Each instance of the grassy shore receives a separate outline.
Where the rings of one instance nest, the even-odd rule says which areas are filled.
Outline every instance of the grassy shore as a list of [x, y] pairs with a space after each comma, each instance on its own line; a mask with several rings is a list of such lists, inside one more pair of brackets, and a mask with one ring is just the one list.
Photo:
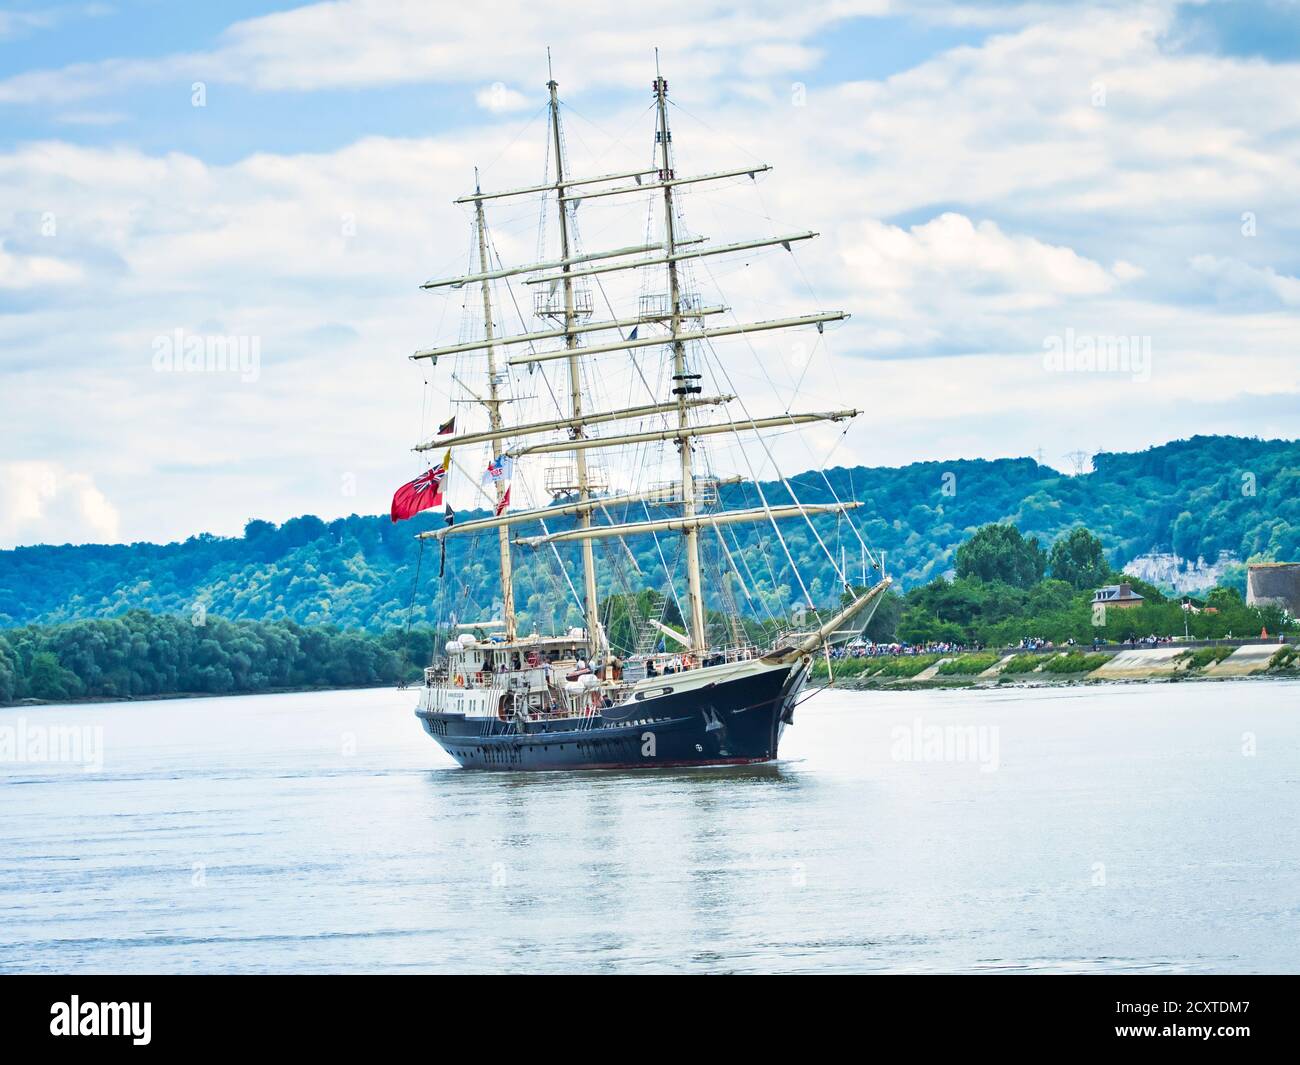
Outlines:
[[1214, 667], [1239, 649], [1231, 646], [1191, 648], [1153, 662], [1149, 675], [1108, 676], [1103, 667], [1121, 652], [1112, 650], [1093, 652], [1077, 649], [1048, 652], [975, 652], [946, 655], [929, 654], [840, 659], [832, 663], [829, 671], [825, 659], [814, 665], [813, 678], [824, 682], [829, 676], [837, 686], [852, 688], [918, 688], [995, 687], [1013, 684], [1050, 686], [1054, 685], [1167, 681], [1246, 679], [1253, 677], [1300, 678], [1300, 647], [1284, 644], [1256, 670], [1243, 676], [1215, 676]]

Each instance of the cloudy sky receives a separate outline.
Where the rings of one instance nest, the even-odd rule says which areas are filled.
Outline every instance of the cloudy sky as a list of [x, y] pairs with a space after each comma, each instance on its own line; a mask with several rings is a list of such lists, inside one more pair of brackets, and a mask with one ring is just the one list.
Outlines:
[[[0, 24], [0, 543], [168, 540], [201, 532], [236, 533], [247, 519], [384, 512], [393, 488], [422, 468], [411, 448], [449, 409], [451, 366], [411, 363], [409, 353], [465, 334], [464, 295], [420, 292], [418, 282], [467, 266], [470, 215], [450, 202], [473, 182], [499, 188], [545, 180], [545, 46], [551, 46], [573, 170], [602, 173], [645, 167], [653, 150], [654, 45], [670, 83], [678, 175], [770, 162], [763, 179], [694, 187], [681, 201], [693, 232], [717, 241], [815, 228], [821, 239], [692, 272], [706, 302], [720, 295], [742, 320], [842, 307], [853, 319], [817, 335], [719, 343], [715, 355], [756, 415], [787, 409], [865, 408], [846, 436], [829, 429], [777, 457], [788, 473], [814, 465], [1033, 455], [1064, 468], [1073, 450], [1131, 449], [1203, 432], [1295, 437], [1300, 405], [1300, 4], [1287, 0], [1081, 4], [863, 0], [668, 0], [652, 5], [344, 0], [300, 6], [239, 0], [214, 6], [124, 1], [4, 5]], [[166, 353], [179, 335], [257, 345], [245, 372], [169, 372]], [[585, 248], [636, 242], [645, 199], [579, 208]], [[535, 207], [516, 200], [493, 210], [493, 243], [508, 261], [529, 261], [539, 250]], [[1088, 368], [1086, 353], [1103, 337], [1134, 338], [1106, 373]], [[599, 384], [619, 393], [615, 370]]]

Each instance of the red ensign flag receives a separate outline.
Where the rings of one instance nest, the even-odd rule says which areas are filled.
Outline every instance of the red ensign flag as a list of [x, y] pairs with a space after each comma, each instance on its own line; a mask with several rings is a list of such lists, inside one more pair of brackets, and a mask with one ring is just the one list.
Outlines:
[[399, 488], [393, 497], [390, 515], [393, 522], [410, 518], [415, 514], [425, 509], [440, 505], [443, 501], [441, 486], [445, 471], [441, 466], [425, 473]]

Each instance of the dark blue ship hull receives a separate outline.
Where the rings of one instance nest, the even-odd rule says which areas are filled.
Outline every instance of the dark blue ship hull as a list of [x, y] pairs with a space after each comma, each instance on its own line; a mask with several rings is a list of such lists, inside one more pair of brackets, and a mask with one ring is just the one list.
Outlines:
[[664, 677], [663, 685], [585, 719], [566, 718], [529, 720], [525, 725], [488, 718], [424, 710], [416, 711], [426, 731], [464, 768], [519, 771], [654, 768], [762, 763], [776, 759], [782, 730], [792, 719], [794, 706], [807, 672], [806, 661], [752, 675], [736, 677], [673, 692], [673, 676]]

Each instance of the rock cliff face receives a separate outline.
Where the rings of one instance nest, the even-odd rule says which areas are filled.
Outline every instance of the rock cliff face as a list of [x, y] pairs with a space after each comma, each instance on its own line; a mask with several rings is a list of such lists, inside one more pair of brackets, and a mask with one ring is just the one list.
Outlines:
[[1228, 566], [1239, 561], [1232, 552], [1225, 550], [1220, 552], [1214, 562], [1210, 563], [1202, 556], [1193, 561], [1186, 560], [1171, 552], [1150, 551], [1133, 559], [1123, 567], [1125, 573], [1159, 586], [1170, 589], [1177, 593], [1192, 593], [1207, 590], [1214, 587]]

